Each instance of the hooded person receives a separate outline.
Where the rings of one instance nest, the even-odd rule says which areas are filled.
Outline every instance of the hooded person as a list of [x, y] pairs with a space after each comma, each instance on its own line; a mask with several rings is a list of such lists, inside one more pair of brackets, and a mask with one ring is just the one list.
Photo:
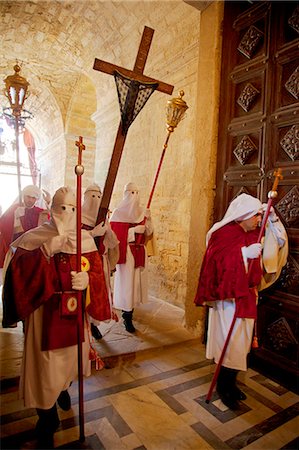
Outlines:
[[[11, 250], [7, 255], [5, 263], [6, 270], [3, 289], [4, 317], [8, 323], [25, 319], [25, 340], [20, 382], [20, 393], [26, 407], [36, 408], [39, 419], [35, 427], [41, 448], [45, 445], [53, 445], [53, 435], [59, 424], [56, 402], [65, 410], [70, 408], [70, 398], [67, 389], [78, 374], [77, 351], [77, 302], [76, 291], [84, 291], [86, 311], [100, 321], [109, 318], [110, 311], [101, 259], [93, 239], [87, 231], [81, 230], [82, 244], [81, 272], [76, 272], [76, 200], [74, 192], [69, 187], [62, 187], [55, 192], [51, 207], [51, 218], [49, 222], [25, 233], [11, 244]], [[84, 318], [84, 340], [82, 344], [82, 363], [84, 376], [90, 375], [90, 370], [88, 326]]]
[[22, 191], [22, 204], [15, 202], [0, 218], [0, 267], [3, 267], [5, 255], [9, 248], [10, 243], [25, 232], [40, 225], [49, 219], [48, 210], [35, 206], [41, 196], [41, 191], [36, 185], [27, 185]]
[[[197, 306], [208, 305], [209, 309], [206, 355], [208, 359], [214, 359], [215, 363], [219, 361], [234, 315], [237, 317], [228, 346], [226, 350], [217, 381], [217, 391], [223, 403], [231, 409], [238, 409], [238, 400], [243, 400], [247, 396], [236, 386], [236, 377], [239, 370], [247, 371], [247, 356], [250, 350], [257, 310], [257, 296], [258, 288], [264, 288], [263, 280], [267, 279], [268, 287], [270, 278], [274, 279], [274, 270], [276, 279], [286, 261], [288, 250], [287, 234], [273, 208], [269, 217], [263, 244], [257, 243], [259, 232], [258, 227], [265, 208], [258, 199], [244, 193], [234, 199], [229, 206], [222, 220], [214, 224], [207, 234], [207, 249], [204, 256], [201, 268], [195, 302]], [[271, 264], [273, 257], [275, 261]]]
[[[117, 318], [112, 309], [112, 295], [110, 279], [111, 272], [114, 270], [119, 257], [119, 242], [115, 234], [112, 230], [108, 220], [100, 224], [96, 225], [97, 218], [102, 196], [101, 188], [95, 182], [87, 187], [84, 193], [84, 199], [82, 209], [82, 228], [89, 231], [91, 235], [95, 240], [98, 250], [102, 260], [105, 277], [106, 287], [109, 299], [111, 312], [111, 318]], [[102, 335], [98, 327], [100, 322], [91, 317], [90, 318], [92, 336], [97, 340], [101, 339]]]
[[116, 309], [121, 309], [125, 327], [127, 331], [131, 333], [135, 332], [135, 328], [132, 322], [134, 307], [140, 303], [145, 303], [148, 299], [148, 270], [147, 251], [145, 245], [146, 237], [152, 236], [153, 228], [150, 211], [145, 209], [140, 205], [139, 192], [138, 187], [131, 182], [125, 185], [123, 198], [119, 205], [112, 213], [110, 220], [111, 227], [120, 242], [120, 256], [116, 268], [114, 283], [114, 305]]

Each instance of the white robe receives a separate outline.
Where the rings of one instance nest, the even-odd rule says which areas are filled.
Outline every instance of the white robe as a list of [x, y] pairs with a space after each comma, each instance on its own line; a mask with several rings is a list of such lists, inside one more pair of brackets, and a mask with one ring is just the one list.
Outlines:
[[[25, 407], [45, 409], [50, 409], [56, 401], [61, 391], [68, 389], [71, 382], [78, 376], [78, 349], [77, 345], [67, 347], [48, 351], [41, 351], [42, 333], [43, 305], [31, 314], [25, 321], [25, 345], [21, 369], [20, 384], [19, 389], [20, 398], [23, 398]], [[87, 328], [85, 323], [84, 330], [84, 335], [85, 339], [82, 345], [82, 352], [83, 374], [90, 377], [91, 369], [91, 362], [89, 359], [89, 340]]]
[[[41, 351], [42, 334], [43, 304], [25, 319], [25, 338], [20, 380], [20, 398], [23, 398], [25, 407], [48, 409], [54, 405], [61, 391], [67, 389], [78, 374], [77, 345], [48, 351]], [[55, 221], [51, 218], [50, 222], [27, 232], [11, 244], [10, 251], [6, 254], [5, 265], [6, 270], [17, 246], [29, 250], [40, 247], [46, 259], [58, 251], [55, 238], [59, 236], [59, 231]], [[83, 374], [88, 377], [91, 372], [91, 362], [89, 358], [89, 340], [86, 322], [84, 320], [84, 341], [82, 345], [82, 358]], [[76, 253], [76, 240], [75, 231], [67, 233], [67, 238], [59, 247], [60, 251], [72, 254]], [[82, 254], [97, 250], [94, 240], [86, 230], [82, 230]], [[59, 222], [59, 217], [55, 220]]]

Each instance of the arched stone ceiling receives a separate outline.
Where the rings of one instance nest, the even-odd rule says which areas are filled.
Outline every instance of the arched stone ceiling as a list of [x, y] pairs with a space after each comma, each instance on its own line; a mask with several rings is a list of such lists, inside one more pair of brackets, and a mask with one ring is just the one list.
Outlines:
[[[175, 1], [171, 0], [155, 1], [148, 0], [138, 1], [63, 0], [0, 0], [0, 76], [2, 80], [8, 75], [13, 74], [13, 67], [17, 59], [22, 68], [21, 75], [25, 76], [30, 83], [30, 95], [24, 106], [36, 116], [31, 127], [38, 129], [54, 116], [56, 132], [58, 136], [65, 124], [72, 95], [81, 75], [86, 74], [96, 85], [99, 74], [92, 69], [95, 57], [108, 60], [132, 69], [144, 26], [154, 24], [157, 17], [165, 17], [165, 32], [169, 33], [169, 52], [175, 47], [175, 36], [172, 36], [172, 30], [167, 28], [167, 17], [182, 4], [182, 0]], [[98, 98], [105, 89], [105, 86], [97, 87]], [[7, 105], [7, 101], [1, 93], [1, 105]], [[47, 131], [44, 130], [44, 140], [47, 141]], [[194, 9], [190, 5], [190, 12]]]

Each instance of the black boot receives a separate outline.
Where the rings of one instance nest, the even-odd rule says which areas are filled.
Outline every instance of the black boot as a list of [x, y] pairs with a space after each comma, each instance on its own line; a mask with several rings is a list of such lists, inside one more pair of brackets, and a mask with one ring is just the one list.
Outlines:
[[54, 449], [54, 438], [53, 440], [54, 433], [57, 429], [60, 423], [57, 411], [56, 404], [51, 408], [46, 410], [44, 409], [36, 409], [39, 418], [36, 425], [35, 429], [38, 441], [38, 448], [43, 449]]
[[90, 326], [91, 324], [91, 333], [93, 337], [97, 340], [103, 339], [101, 338], [103, 337], [97, 326], [91, 323]]
[[234, 410], [238, 409], [239, 405], [235, 393], [235, 379], [236, 375], [234, 369], [230, 369], [223, 366], [221, 366], [217, 381], [217, 387], [216, 389], [223, 404], [227, 406], [229, 409]]
[[233, 391], [235, 397], [237, 401], [240, 400], [245, 400], [247, 397], [245, 393], [239, 389], [239, 388], [236, 383], [236, 379], [238, 372], [238, 370], [233, 369], [229, 369], [231, 372], [231, 376]]
[[128, 331], [129, 333], [133, 333], [136, 331], [134, 326], [132, 322], [133, 314], [133, 310], [129, 311], [123, 311], [122, 314], [122, 318], [123, 316], [124, 324], [127, 332]]

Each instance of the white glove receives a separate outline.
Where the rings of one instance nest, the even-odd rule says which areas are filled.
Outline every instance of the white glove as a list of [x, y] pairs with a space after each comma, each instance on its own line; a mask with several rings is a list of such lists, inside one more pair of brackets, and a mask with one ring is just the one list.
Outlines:
[[106, 233], [107, 229], [107, 224], [105, 222], [101, 222], [101, 223], [95, 226], [90, 232], [91, 236], [93, 237], [97, 237], [102, 236]]
[[147, 208], [145, 211], [145, 216], [147, 219], [151, 218], [151, 213], [150, 209]]
[[72, 289], [77, 290], [84, 290], [87, 288], [89, 281], [89, 277], [87, 272], [81, 272], [71, 271], [72, 281]]
[[[271, 222], [275, 222], [278, 221], [278, 217], [275, 212], [274, 208], [271, 205], [270, 210], [270, 212], [268, 217]], [[267, 209], [267, 204], [265, 203], [262, 204], [263, 210], [264, 214], [265, 213]]]
[[242, 250], [243, 254], [246, 258], [253, 259], [257, 258], [260, 256], [262, 249], [262, 244], [260, 243], [254, 243], [247, 247], [242, 247]]
[[50, 257], [60, 252], [67, 240], [67, 235], [58, 235], [50, 239], [43, 244], [43, 248], [47, 256]]
[[143, 234], [145, 231], [145, 225], [138, 225], [133, 228], [135, 233], [138, 233]]

